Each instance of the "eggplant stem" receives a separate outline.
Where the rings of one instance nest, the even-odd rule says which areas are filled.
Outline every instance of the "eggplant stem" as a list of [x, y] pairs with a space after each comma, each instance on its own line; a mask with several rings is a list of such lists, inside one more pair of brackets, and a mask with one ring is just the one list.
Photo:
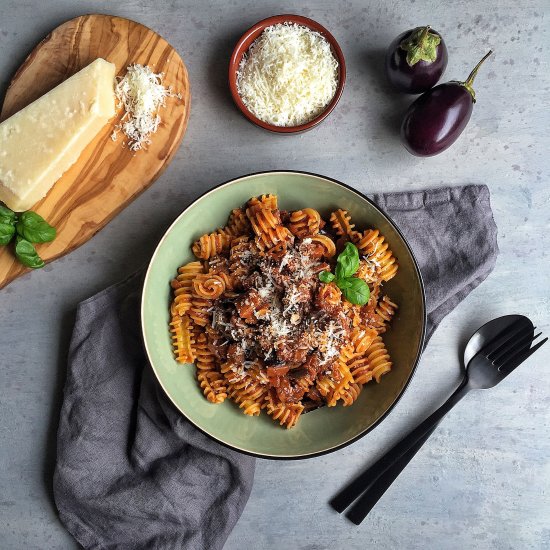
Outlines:
[[494, 51], [490, 50], [489, 51], [478, 63], [471, 72], [465, 82], [466, 87], [471, 87], [480, 67], [484, 62], [493, 52]]
[[475, 92], [473, 88], [473, 82], [476, 76], [479, 69], [483, 63], [494, 51], [490, 50], [478, 63], [471, 72], [465, 82], [461, 82], [460, 84], [465, 87], [472, 97], [474, 104], [476, 101]]
[[407, 52], [406, 57], [406, 61], [409, 67], [413, 67], [417, 62], [422, 61], [429, 63], [435, 62], [438, 54], [437, 47], [441, 42], [441, 38], [436, 32], [431, 32], [431, 25], [416, 28], [412, 30], [408, 36], [398, 46]]
[[426, 39], [431, 28], [430, 24], [429, 26], [428, 24], [423, 30], [419, 40], [419, 42], [422, 46], [423, 45]]

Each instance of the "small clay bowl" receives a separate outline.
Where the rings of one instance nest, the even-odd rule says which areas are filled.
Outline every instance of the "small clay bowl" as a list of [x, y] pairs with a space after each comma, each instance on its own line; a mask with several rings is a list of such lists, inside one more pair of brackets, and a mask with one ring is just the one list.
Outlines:
[[[341, 49], [333, 35], [325, 28], [314, 20], [301, 16], [289, 14], [284, 14], [267, 18], [257, 23], [245, 32], [236, 44], [231, 57], [229, 67], [229, 85], [234, 102], [243, 115], [254, 124], [269, 131], [284, 134], [291, 134], [306, 131], [320, 124], [333, 111], [343, 92], [346, 76], [346, 67], [344, 57]], [[338, 62], [338, 85], [334, 96], [324, 111], [315, 118], [304, 124], [296, 126], [277, 126], [264, 122], [251, 113], [244, 104], [237, 90], [237, 71], [244, 55], [255, 40], [261, 35], [265, 28], [285, 22], [294, 23], [308, 28], [321, 34], [330, 44], [332, 51]]]

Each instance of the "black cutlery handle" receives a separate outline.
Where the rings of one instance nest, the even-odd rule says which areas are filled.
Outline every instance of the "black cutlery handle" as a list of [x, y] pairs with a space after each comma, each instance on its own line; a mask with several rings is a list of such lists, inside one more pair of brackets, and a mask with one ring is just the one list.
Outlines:
[[[396, 460], [392, 461], [389, 452], [351, 482], [343, 489], [331, 500], [330, 505], [337, 511], [341, 513], [366, 491], [368, 491], [378, 478], [394, 466], [395, 463], [401, 460], [413, 450], [409, 448], [407, 452]], [[435, 430], [437, 426], [434, 426], [431, 430], [422, 437], [417, 443], [419, 449]], [[407, 462], [416, 454], [416, 449]]]
[[[445, 415], [469, 390], [468, 381], [466, 377], [457, 389], [445, 403], [398, 443], [372, 466], [357, 478], [332, 499], [330, 503], [333, 508], [339, 512], [343, 512], [351, 503], [370, 487], [374, 485], [377, 479], [387, 471], [409, 451], [419, 443], [417, 451], [431, 434]], [[395, 479], [405, 465], [412, 459], [413, 454], [391, 480]], [[382, 492], [378, 498], [384, 493]]]
[[365, 492], [349, 510], [345, 516], [356, 525], [360, 525], [365, 518], [378, 501], [412, 459], [435, 430], [437, 426], [436, 425], [422, 437], [406, 452], [397, 460], [390, 465], [382, 474], [373, 481]]

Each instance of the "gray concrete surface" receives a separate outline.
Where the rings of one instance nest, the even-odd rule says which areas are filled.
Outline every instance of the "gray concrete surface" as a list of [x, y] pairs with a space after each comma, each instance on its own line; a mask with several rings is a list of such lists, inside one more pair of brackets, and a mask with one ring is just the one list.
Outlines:
[[[189, 69], [193, 98], [188, 134], [170, 167], [156, 183], [87, 244], [61, 260], [0, 290], [0, 549], [67, 549], [77, 547], [57, 519], [51, 493], [57, 418], [62, 392], [68, 343], [76, 303], [144, 265], [165, 228], [189, 202], [214, 184], [246, 173], [271, 169], [309, 170], [337, 178], [365, 192], [416, 189], [469, 182], [486, 182], [491, 190], [501, 252], [494, 274], [444, 321], [429, 346], [408, 392], [383, 424], [362, 440], [336, 454], [301, 462], [258, 461], [255, 487], [245, 511], [226, 545], [227, 549], [293, 548], [300, 549], [540, 549], [550, 547], [550, 345], [497, 389], [468, 396], [450, 415], [362, 525], [356, 528], [326, 505], [335, 491], [393, 444], [449, 394], [459, 379], [458, 348], [472, 331], [488, 319], [512, 312], [527, 314], [549, 334], [550, 86], [550, 5], [547, 0], [470, 2], [463, 0], [445, 3], [432, 0], [389, 1], [248, 2], [241, 0], [209, 2], [149, 1], [0, 0], [0, 94], [31, 48], [55, 26], [76, 15], [93, 12], [112, 13], [137, 20], [160, 32], [179, 50]], [[340, 41], [348, 63], [348, 83], [338, 108], [320, 128], [298, 137], [277, 137], [247, 124], [232, 105], [226, 86], [226, 69], [231, 48], [242, 32], [259, 19], [284, 11], [305, 14], [326, 25]], [[380, 54], [398, 32], [427, 22], [446, 37], [450, 57], [445, 79], [462, 79], [490, 46], [496, 51], [477, 78], [477, 102], [470, 125], [453, 148], [427, 161], [409, 156], [400, 145], [395, 128], [409, 99], [390, 92], [380, 70]]]

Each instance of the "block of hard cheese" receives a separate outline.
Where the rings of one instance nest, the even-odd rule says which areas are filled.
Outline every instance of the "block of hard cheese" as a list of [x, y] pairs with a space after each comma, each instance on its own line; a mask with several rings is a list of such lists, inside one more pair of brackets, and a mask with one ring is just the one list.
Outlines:
[[15, 212], [29, 209], [46, 194], [63, 173], [75, 163], [82, 152], [115, 113], [114, 79], [116, 65], [99, 58], [20, 111], [0, 124], [0, 200]]

